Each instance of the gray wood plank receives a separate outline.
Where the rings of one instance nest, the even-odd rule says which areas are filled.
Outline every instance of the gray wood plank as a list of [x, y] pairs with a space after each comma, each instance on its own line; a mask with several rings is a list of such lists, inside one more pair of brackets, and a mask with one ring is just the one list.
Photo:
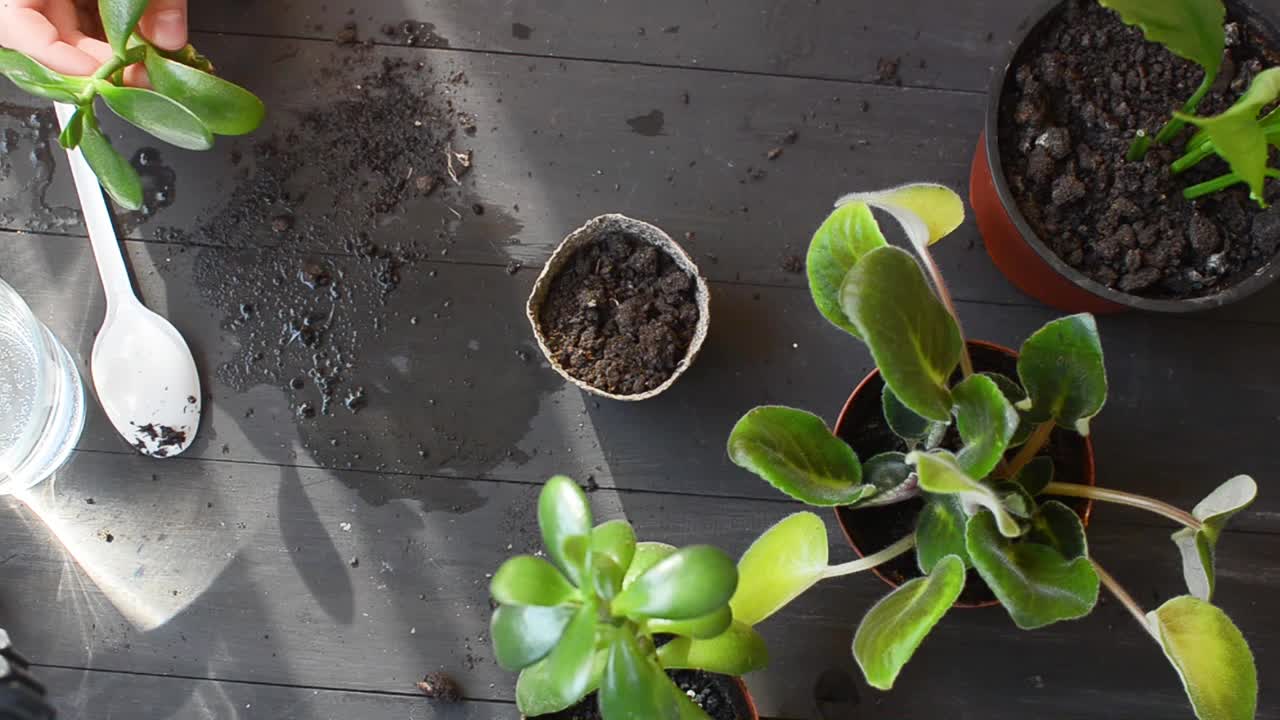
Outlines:
[[[618, 211], [657, 223], [687, 245], [710, 278], [799, 287], [804, 276], [783, 270], [787, 256], [804, 254], [809, 238], [837, 196], [927, 178], [964, 191], [982, 117], [982, 98], [975, 95], [645, 67], [395, 48], [358, 51], [324, 42], [212, 36], [204, 45], [226, 75], [259, 93], [271, 109], [265, 127], [249, 139], [224, 140], [209, 154], [161, 148], [161, 165], [176, 173], [171, 205], [146, 218], [129, 218], [133, 237], [148, 238], [170, 225], [192, 233], [194, 243], [279, 244], [266, 219], [245, 225], [245, 237], [213, 237], [199, 231], [204, 221], [228, 207], [228, 196], [261, 166], [253, 146], [273, 138], [277, 148], [299, 145], [318, 162], [345, 134], [316, 135], [301, 125], [299, 114], [366, 96], [358, 81], [388, 57], [429, 63], [411, 82], [418, 91], [440, 84], [437, 94], [403, 98], [430, 115], [451, 102], [477, 119], [476, 136], [459, 135], [457, 145], [474, 153], [475, 167], [461, 193], [413, 197], [367, 224], [333, 217], [333, 202], [318, 171], [300, 173], [288, 189], [303, 200], [291, 204], [298, 225], [319, 224], [317, 248], [343, 253], [343, 239], [363, 229], [381, 246], [414, 237], [433, 257], [462, 262], [540, 265], [563, 236], [596, 214]], [[28, 119], [38, 104], [7, 85], [0, 87], [0, 133], [11, 132], [13, 150], [0, 158], [0, 228], [80, 233], [73, 190], [46, 111], [33, 129]], [[938, 250], [959, 298], [1012, 303], [1027, 302], [993, 267], [971, 222]], [[106, 123], [126, 156], [156, 142], [110, 117]], [[661, 127], [636, 132], [628, 122], [662, 113]], [[466, 211], [477, 202], [487, 209], [482, 217]], [[784, 155], [771, 162], [765, 156], [780, 145]], [[764, 179], [750, 180], [752, 167], [766, 172]], [[783, 139], [794, 129], [799, 140], [787, 146]], [[446, 82], [463, 72], [466, 85]], [[377, 175], [366, 165], [357, 172]]]
[[61, 719], [131, 717], [153, 720], [225, 720], [229, 718], [259, 718], [277, 720], [401, 720], [407, 718], [423, 720], [518, 720], [520, 715], [513, 705], [506, 703], [466, 701], [451, 705], [433, 703], [422, 697], [306, 688], [292, 688], [246, 682], [232, 682], [50, 667], [34, 669], [47, 688]]
[[[268, 310], [262, 322], [235, 324], [238, 303], [264, 299], [227, 292], [195, 269], [202, 264], [233, 274], [251, 274], [255, 268], [292, 277], [300, 258], [267, 251], [200, 249], [129, 241], [128, 252], [145, 300], [184, 331], [204, 372], [207, 411], [189, 457], [398, 473], [411, 485], [419, 474], [492, 478], [533, 484], [561, 471], [611, 487], [731, 496], [776, 497], [771, 487], [729, 463], [723, 449], [728, 433], [740, 415], [758, 404], [781, 403], [810, 409], [833, 422], [851, 389], [872, 366], [864, 346], [828, 325], [813, 308], [806, 290], [713, 283], [713, 330], [702, 355], [688, 374], [665, 396], [639, 404], [598, 401], [564, 382], [542, 362], [524, 316], [524, 300], [534, 279], [531, 270], [510, 277], [503, 268], [429, 262], [402, 271], [402, 283], [383, 305], [369, 299], [336, 305], [334, 341], [351, 363], [345, 388], [364, 387], [369, 404], [355, 415], [338, 404], [330, 417], [298, 418], [299, 404], [321, 399], [311, 380], [295, 392], [288, 383], [310, 365], [311, 350], [294, 344], [284, 355], [286, 371], [244, 378], [224, 370], [242, 364], [246, 348], [263, 347], [252, 333], [280, 333]], [[1103, 319], [1101, 326], [1110, 379], [1110, 399], [1094, 427], [1101, 484], [1152, 494], [1189, 508], [1213, 487], [1235, 473], [1250, 472], [1262, 483], [1260, 500], [1235, 521], [1238, 527], [1274, 533], [1280, 505], [1273, 478], [1280, 475], [1280, 461], [1268, 451], [1280, 389], [1270, 378], [1276, 352], [1273, 326], [1206, 319], [1131, 315]], [[80, 238], [0, 234], [0, 269], [85, 365], [103, 312], [90, 252]], [[969, 336], [1016, 346], [1056, 314], [1044, 309], [961, 303]], [[129, 451], [93, 403], [82, 449]], [[355, 259], [328, 259], [354, 285], [370, 272]], [[292, 282], [277, 291], [286, 307], [297, 307], [313, 291]], [[390, 501], [370, 487], [361, 491], [366, 502]], [[370, 312], [385, 318], [383, 331], [367, 327]]]
[[[192, 26], [198, 30], [326, 39], [331, 40], [349, 23], [356, 22], [358, 39], [390, 44], [409, 42], [403, 31], [388, 36], [382, 29], [387, 24], [398, 26], [407, 20], [431, 24], [418, 34], [422, 43], [461, 50], [515, 53], [829, 78], [864, 82], [899, 81], [904, 85], [983, 90], [989, 78], [989, 66], [1029, 9], [1007, 0], [981, 0], [959, 6], [940, 0], [919, 0], [910, 6], [880, 3], [822, 2], [818, 0], [663, 0], [625, 8], [589, 0], [483, 0], [479, 2], [407, 4], [389, 0], [375, 0], [358, 4], [290, 2], [268, 4], [246, 1], [193, 6]], [[881, 60], [898, 61], [898, 72], [885, 74], [880, 67]]]
[[[487, 645], [487, 577], [508, 554], [538, 550], [533, 508], [537, 487], [498, 482], [433, 479], [412, 483], [376, 474], [288, 469], [218, 461], [156, 463], [138, 457], [79, 452], [70, 466], [23, 507], [11, 500], [0, 502], [0, 572], [0, 611], [16, 641], [38, 664], [360, 691], [401, 692], [428, 669], [451, 672], [475, 701], [510, 700], [514, 679], [494, 665]], [[1028, 633], [1017, 630], [999, 609], [955, 611], [931, 636], [890, 694], [875, 693], [860, 682], [848, 650], [853, 624], [886, 589], [872, 576], [855, 576], [826, 583], [762, 626], [771, 648], [771, 668], [747, 678], [764, 713], [784, 717], [817, 717], [820, 697], [830, 717], [899, 718], [903, 717], [1020, 718], [1045, 712], [1063, 718], [1186, 717], [1178, 681], [1161, 654], [1121, 607], [1108, 601], [1089, 619]], [[598, 518], [630, 518], [641, 537], [683, 544], [709, 541], [739, 554], [757, 533], [796, 507], [787, 502], [720, 499], [601, 489], [589, 495]], [[1234, 533], [1224, 539], [1218, 600], [1247, 633], [1258, 657], [1260, 678], [1273, 677], [1280, 626], [1264, 601], [1280, 581], [1280, 537]], [[1095, 516], [1092, 551], [1147, 606], [1180, 591], [1180, 567], [1164, 530], [1117, 523], [1111, 511]], [[393, 486], [397, 500], [380, 506], [362, 499], [364, 485]], [[1280, 705], [1264, 689], [1259, 718], [1280, 718]], [[832, 535], [832, 561], [851, 558], [851, 551]]]

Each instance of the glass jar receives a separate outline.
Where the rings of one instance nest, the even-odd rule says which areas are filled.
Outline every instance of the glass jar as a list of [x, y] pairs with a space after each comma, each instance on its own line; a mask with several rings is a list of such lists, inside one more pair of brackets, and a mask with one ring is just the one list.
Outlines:
[[68, 459], [82, 432], [85, 416], [85, 405], [83, 387], [74, 362], [65, 348], [35, 316], [22, 298], [4, 281], [0, 279], [0, 495], [12, 494], [36, 485], [53, 474]]

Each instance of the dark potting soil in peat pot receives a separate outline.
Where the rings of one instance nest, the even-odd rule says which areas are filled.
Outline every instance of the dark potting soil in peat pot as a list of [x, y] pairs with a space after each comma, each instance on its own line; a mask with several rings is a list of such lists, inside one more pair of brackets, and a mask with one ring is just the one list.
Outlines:
[[[907, 445], [886, 425], [882, 410], [883, 381], [878, 372], [865, 380], [846, 406], [836, 426], [836, 434], [854, 449], [859, 458], [866, 459], [883, 452], [908, 452]], [[918, 515], [925, 505], [922, 498], [914, 498], [898, 503], [853, 509], [837, 508], [838, 518], [851, 544], [863, 556], [879, 551], [915, 531]], [[1054, 461], [1054, 479], [1094, 485], [1090, 447], [1084, 438], [1059, 428], [1054, 430], [1041, 453]], [[977, 372], [996, 372], [1011, 378], [1017, 378], [1016, 359], [1012, 352], [994, 345], [970, 341], [969, 348]], [[876, 568], [877, 574], [889, 584], [897, 586], [921, 575], [914, 549]], [[994, 603], [995, 596], [974, 569], [969, 569], [963, 592], [956, 604], [962, 606], [978, 606]], [[1089, 504], [1087, 500], [1072, 498], [1058, 498], [1080, 514], [1087, 526]], [[953, 427], [940, 446], [954, 452], [959, 450], [960, 440]]]
[[553, 361], [575, 378], [608, 393], [621, 396], [638, 395], [656, 389], [671, 378], [688, 355], [698, 329], [700, 314], [695, 278], [668, 253], [643, 239], [613, 228], [578, 248], [555, 276], [538, 315], [538, 322]]
[[[757, 716], [739, 681], [732, 677], [699, 671], [681, 670], [668, 673], [677, 686], [685, 693], [714, 720], [757, 720]], [[538, 716], [534, 720], [601, 720], [596, 694], [592, 693], [575, 706], [554, 714]]]
[[[1040, 239], [1064, 262], [1100, 284], [1123, 293], [1157, 299], [1181, 300], [1220, 294], [1274, 260], [1280, 247], [1280, 207], [1260, 208], [1243, 184], [1191, 201], [1182, 197], [1185, 188], [1230, 172], [1225, 162], [1215, 156], [1179, 175], [1170, 170], [1192, 133], [1186, 129], [1168, 145], [1153, 145], [1144, 160], [1127, 162], [1126, 152], [1139, 129], [1152, 134], [1192, 95], [1204, 76], [1201, 68], [1150, 42], [1094, 0], [1067, 0], [1036, 25], [1013, 61], [1002, 92], [999, 113], [1000, 154], [1008, 186], [1024, 218]], [[1228, 2], [1227, 52], [1217, 81], [1196, 112], [1203, 117], [1223, 112], [1243, 94], [1257, 73], [1280, 64], [1275, 34], [1250, 15], [1246, 19], [1237, 3]], [[1280, 199], [1280, 185], [1268, 180], [1267, 202]]]

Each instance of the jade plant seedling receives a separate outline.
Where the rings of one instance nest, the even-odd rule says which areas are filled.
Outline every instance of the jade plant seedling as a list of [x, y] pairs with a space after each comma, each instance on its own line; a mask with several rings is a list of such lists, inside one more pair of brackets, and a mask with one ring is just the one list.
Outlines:
[[[813, 413], [774, 405], [751, 410], [735, 425], [727, 446], [731, 459], [789, 496], [813, 506], [864, 507], [924, 499], [915, 529], [857, 564], [856, 570], [868, 569], [915, 548], [921, 577], [902, 584], [868, 612], [854, 635], [853, 654], [871, 686], [887, 690], [927, 634], [963, 592], [967, 568], [974, 568], [1019, 628], [1032, 629], [1085, 616], [1096, 606], [1100, 586], [1106, 585], [1160, 646], [1180, 675], [1196, 713], [1203, 720], [1252, 718], [1256, 707], [1257, 679], [1251, 653], [1241, 634], [1223, 612], [1209, 603], [1214, 587], [1214, 551], [1227, 519], [1253, 501], [1257, 485], [1246, 475], [1228, 480], [1189, 513], [1153, 498], [1054, 478], [1054, 461], [1044, 450], [1055, 431], [1089, 434], [1091, 419], [1102, 409], [1108, 392], [1102, 348], [1093, 317], [1078, 314], [1050, 322], [1026, 339], [1017, 358], [1017, 378], [975, 369], [971, 361], [954, 305], [928, 248], [963, 222], [963, 201], [946, 187], [921, 184], [845, 197], [814, 235], [807, 258], [810, 287], [820, 313], [867, 345], [885, 384], [881, 401], [885, 423], [900, 439], [900, 449], [862, 459]], [[1188, 594], [1145, 612], [1090, 553], [1084, 525], [1075, 511], [1054, 497], [1072, 497], [1119, 503], [1156, 513], [1184, 526], [1172, 536], [1181, 554]], [[777, 556], [771, 578], [789, 600], [832, 572], [801, 554]], [[874, 206], [899, 220], [919, 257], [887, 243], [871, 211]], [[794, 546], [825, 545], [825, 534], [819, 522]]]
[[[134, 210], [142, 207], [143, 191], [137, 172], [115, 151], [99, 127], [95, 101], [100, 97], [115, 114], [159, 139], [183, 149], [210, 150], [215, 135], [244, 135], [258, 128], [266, 112], [261, 101], [247, 90], [215, 76], [210, 62], [190, 45], [174, 53], [150, 45], [137, 31], [137, 25], [148, 4], [148, 0], [99, 0], [99, 10], [106, 35], [114, 54], [90, 77], [74, 77], [59, 73], [14, 50], [0, 49], [0, 72], [21, 89], [36, 96], [77, 106], [76, 112], [58, 140], [67, 149], [79, 147], [104, 188], [120, 206]], [[141, 63], [154, 90], [124, 86], [124, 69]]]
[[1263, 188], [1266, 177], [1280, 177], [1280, 171], [1268, 167], [1270, 147], [1280, 143], [1280, 115], [1275, 110], [1260, 118], [1261, 111], [1280, 98], [1280, 68], [1267, 69], [1255, 76], [1248, 90], [1232, 107], [1215, 117], [1199, 117], [1193, 114], [1218, 77], [1226, 44], [1225, 22], [1226, 10], [1222, 0], [1099, 0], [1100, 4], [1116, 11], [1125, 23], [1138, 27], [1147, 39], [1163, 45], [1172, 53], [1199, 65], [1204, 71], [1202, 81], [1194, 93], [1152, 139], [1141, 131], [1131, 147], [1127, 158], [1134, 161], [1144, 157], [1151, 143], [1169, 143], [1189, 122], [1200, 129], [1186, 145], [1186, 153], [1170, 166], [1175, 174], [1183, 173], [1215, 153], [1228, 163], [1231, 172], [1214, 179], [1186, 188], [1183, 195], [1188, 199], [1195, 199], [1243, 182], [1247, 184], [1255, 201], [1265, 207]]

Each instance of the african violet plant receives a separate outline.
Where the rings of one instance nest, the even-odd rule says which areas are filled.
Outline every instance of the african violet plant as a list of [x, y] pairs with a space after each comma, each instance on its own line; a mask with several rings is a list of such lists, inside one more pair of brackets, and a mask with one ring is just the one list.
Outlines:
[[1189, 122], [1200, 129], [1186, 145], [1187, 151], [1170, 167], [1175, 174], [1185, 172], [1215, 153], [1229, 163], [1230, 173], [1184, 189], [1186, 199], [1198, 198], [1242, 182], [1247, 184], [1254, 199], [1264, 207], [1263, 183], [1267, 177], [1280, 177], [1280, 172], [1267, 166], [1271, 145], [1280, 143], [1280, 110], [1275, 110], [1260, 118], [1260, 112], [1280, 98], [1280, 68], [1267, 69], [1255, 77], [1246, 93], [1231, 107], [1215, 117], [1197, 117], [1194, 113], [1217, 79], [1223, 60], [1226, 43], [1225, 21], [1226, 11], [1222, 0], [1099, 0], [1100, 4], [1116, 11], [1125, 23], [1138, 27], [1148, 40], [1161, 44], [1174, 54], [1199, 65], [1204, 71], [1202, 81], [1194, 93], [1153, 138], [1141, 131], [1129, 150], [1128, 159], [1137, 160], [1145, 156], [1151, 144], [1170, 142]]
[[[886, 690], [931, 629], [962, 594], [968, 568], [973, 568], [1021, 629], [1032, 629], [1088, 615], [1096, 605], [1100, 585], [1106, 585], [1161, 647], [1181, 677], [1197, 715], [1204, 720], [1253, 718], [1258, 683], [1251, 653], [1238, 628], [1209, 600], [1214, 588], [1214, 548], [1228, 519], [1252, 501], [1257, 485], [1245, 475], [1221, 485], [1189, 513], [1155, 499], [1054, 478], [1054, 461], [1043, 452], [1056, 429], [1088, 435], [1090, 420], [1102, 409], [1107, 391], [1102, 349], [1093, 317], [1079, 314], [1048, 323], [1025, 342], [1017, 360], [1017, 379], [973, 367], [952, 301], [928, 247], [961, 225], [963, 201], [946, 187], [922, 184], [844, 197], [814, 236], [807, 257], [810, 286], [817, 307], [831, 322], [866, 343], [885, 383], [881, 401], [885, 422], [900, 438], [900, 448], [862, 460], [814, 414], [785, 407], [759, 407], [746, 414], [734, 428], [727, 447], [732, 460], [790, 496], [811, 505], [856, 508], [924, 498], [915, 530], [855, 566], [866, 570], [915, 548], [921, 576], [900, 586], [867, 612], [854, 636], [853, 653], [871, 686]], [[1172, 537], [1181, 553], [1188, 592], [1147, 613], [1089, 553], [1084, 525], [1077, 513], [1054, 496], [1121, 503], [1160, 514], [1184, 526]], [[771, 580], [792, 598], [832, 572], [804, 551], [776, 557]], [[885, 210], [902, 224], [927, 273], [910, 253], [885, 242], [871, 208]], [[792, 542], [797, 548], [826, 547], [824, 527], [816, 522]]]
[[[266, 112], [261, 101], [247, 90], [214, 76], [211, 62], [189, 45], [175, 53], [157, 48], [136, 32], [149, 0], [99, 0], [99, 10], [105, 32], [114, 55], [91, 76], [77, 77], [57, 73], [19, 52], [0, 48], [0, 71], [22, 90], [47, 99], [76, 106], [76, 112], [58, 140], [67, 149], [79, 147], [104, 188], [120, 206], [134, 210], [142, 207], [143, 195], [140, 177], [127, 161], [114, 150], [98, 125], [95, 101], [99, 96], [116, 115], [163, 141], [190, 150], [210, 150], [215, 135], [244, 135], [258, 128]], [[124, 86], [124, 69], [141, 63], [154, 90]]]

